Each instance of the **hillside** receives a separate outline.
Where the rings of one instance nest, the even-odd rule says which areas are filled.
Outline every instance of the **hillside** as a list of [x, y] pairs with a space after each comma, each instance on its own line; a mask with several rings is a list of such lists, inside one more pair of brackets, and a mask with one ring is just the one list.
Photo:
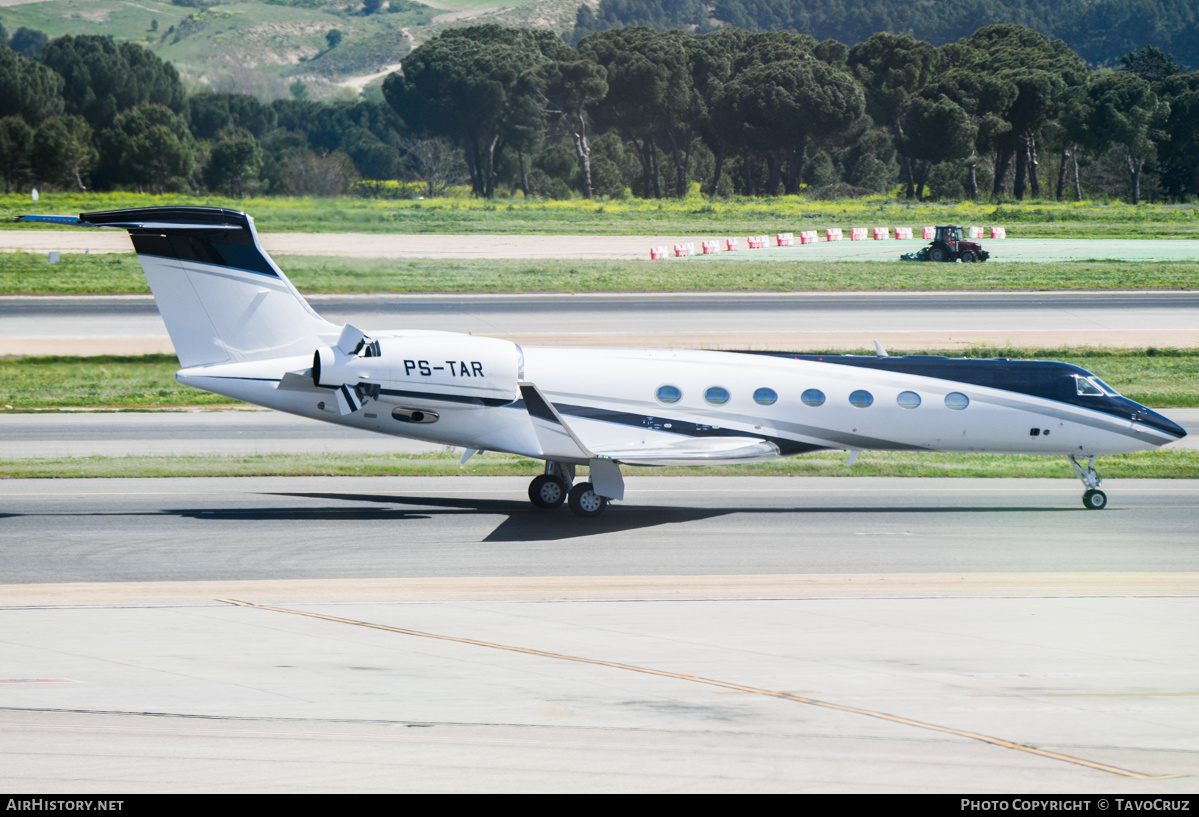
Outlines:
[[[301, 80], [313, 97], [331, 97], [345, 84], [361, 86], [354, 78], [376, 74], [396, 63], [414, 47], [449, 26], [485, 22], [546, 27], [567, 33], [575, 23], [579, 0], [435, 0], [428, 4], [406, 0], [389, 0], [375, 14], [364, 14], [362, 2], [339, 0], [243, 0], [210, 4], [208, 0], [0, 0], [0, 22], [10, 34], [23, 26], [44, 31], [52, 37], [68, 34], [98, 34], [140, 43], [174, 64], [189, 85], [206, 85], [217, 90], [248, 93], [264, 98], [284, 97], [293, 83]], [[335, 30], [341, 32], [341, 41], [330, 49], [328, 35]]]

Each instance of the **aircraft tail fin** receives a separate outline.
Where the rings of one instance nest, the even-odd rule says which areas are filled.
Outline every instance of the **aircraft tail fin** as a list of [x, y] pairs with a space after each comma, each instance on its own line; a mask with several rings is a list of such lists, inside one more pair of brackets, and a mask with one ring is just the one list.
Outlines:
[[80, 226], [120, 228], [127, 230], [183, 367], [311, 354], [317, 346], [328, 344], [328, 335], [336, 336], [340, 329], [319, 317], [260, 245], [252, 218], [241, 212], [224, 208], [179, 206], [142, 208], [84, 213], [76, 220], [59, 216], [25, 216], [21, 220], [76, 224]]

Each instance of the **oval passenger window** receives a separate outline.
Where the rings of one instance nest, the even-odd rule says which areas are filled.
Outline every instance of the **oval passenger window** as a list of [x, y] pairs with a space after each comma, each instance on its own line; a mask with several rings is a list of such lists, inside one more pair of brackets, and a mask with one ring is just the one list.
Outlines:
[[657, 399], [661, 402], [669, 404], [675, 403], [680, 400], [682, 395], [681, 390], [674, 386], [670, 385], [665, 385], [658, 388], [656, 395]]
[[772, 405], [777, 401], [778, 397], [777, 393], [773, 389], [767, 388], [759, 388], [754, 392], [753, 397], [754, 401], [760, 405]]
[[716, 405], [724, 404], [728, 401], [730, 396], [728, 390], [722, 387], [714, 386], [707, 389], [705, 393], [704, 398], [708, 403]]

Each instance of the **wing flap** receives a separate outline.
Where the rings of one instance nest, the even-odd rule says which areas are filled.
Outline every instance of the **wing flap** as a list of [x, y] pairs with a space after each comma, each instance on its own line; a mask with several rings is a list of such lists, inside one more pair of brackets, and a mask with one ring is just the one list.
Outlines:
[[594, 451], [596, 455], [630, 465], [708, 465], [720, 462], [741, 462], [774, 459], [780, 455], [780, 449], [772, 442], [760, 438], [742, 437], [706, 437], [684, 439], [675, 444], [668, 445], [616, 447], [607, 447]]

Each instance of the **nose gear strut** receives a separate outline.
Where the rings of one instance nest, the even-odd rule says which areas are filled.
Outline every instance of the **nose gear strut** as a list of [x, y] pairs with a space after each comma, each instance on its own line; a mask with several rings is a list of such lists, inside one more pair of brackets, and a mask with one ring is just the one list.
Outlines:
[[1107, 497], [1105, 493], [1098, 488], [1102, 481], [1094, 468], [1095, 455], [1089, 456], [1085, 468], [1080, 464], [1075, 455], [1068, 455], [1068, 459], [1076, 474], [1086, 487], [1083, 497], [1083, 506], [1089, 510], [1100, 510], [1106, 507]]

